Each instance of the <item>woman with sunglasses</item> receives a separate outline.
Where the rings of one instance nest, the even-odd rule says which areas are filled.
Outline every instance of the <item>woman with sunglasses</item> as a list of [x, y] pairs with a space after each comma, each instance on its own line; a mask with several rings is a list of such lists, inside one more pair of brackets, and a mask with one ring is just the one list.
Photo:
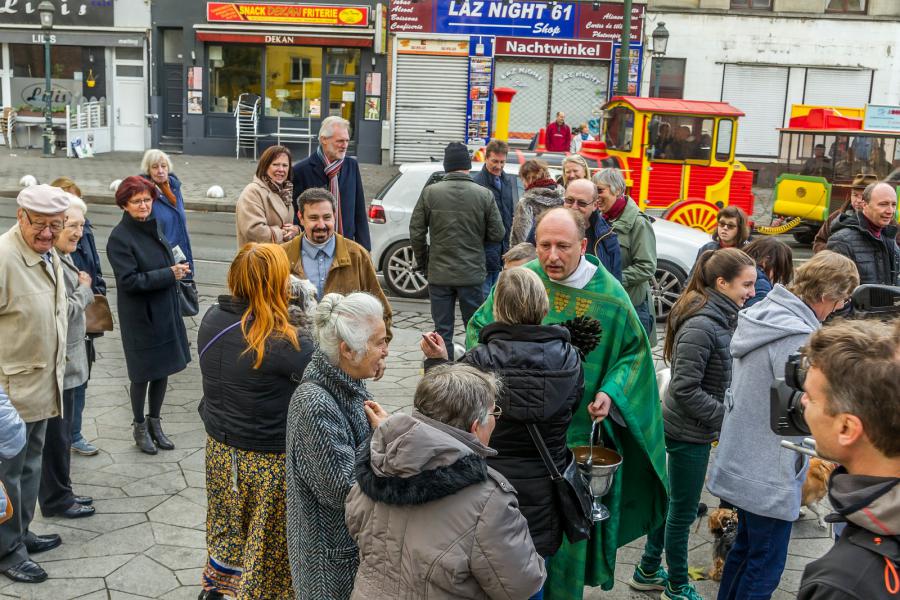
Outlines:
[[[176, 283], [191, 273], [189, 264], [176, 262], [171, 245], [164, 234], [160, 223], [152, 214], [152, 206], [158, 195], [157, 187], [139, 176], [130, 176], [122, 181], [116, 192], [116, 204], [124, 210], [121, 222], [111, 231], [107, 245], [107, 255], [116, 278], [118, 316], [130, 386], [130, 394], [133, 413], [133, 437], [140, 450], [149, 454], [157, 454], [157, 449], [170, 450], [175, 447], [162, 430], [160, 413], [166, 390], [168, 377], [183, 370], [191, 359], [187, 334], [181, 314]], [[145, 421], [144, 406], [149, 395], [149, 413]]]
[[747, 242], [750, 236], [749, 224], [747, 216], [741, 208], [734, 206], [726, 206], [720, 210], [717, 216], [717, 225], [716, 230], [712, 235], [712, 240], [701, 247], [697, 255], [698, 259], [706, 251], [729, 247], [741, 249]]

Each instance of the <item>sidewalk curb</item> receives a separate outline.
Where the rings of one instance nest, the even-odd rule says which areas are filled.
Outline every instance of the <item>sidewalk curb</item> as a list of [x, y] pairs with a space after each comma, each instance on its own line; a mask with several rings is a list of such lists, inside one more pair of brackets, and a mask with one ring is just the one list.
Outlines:
[[[187, 200], [184, 200], [184, 206], [186, 210], [205, 212], [216, 212], [235, 213], [235, 203], [224, 201], [207, 201]], [[100, 205], [116, 205], [114, 195], [98, 195], [86, 194], [82, 197], [86, 203]], [[0, 190], [0, 197], [12, 198], [16, 198], [20, 190]]]

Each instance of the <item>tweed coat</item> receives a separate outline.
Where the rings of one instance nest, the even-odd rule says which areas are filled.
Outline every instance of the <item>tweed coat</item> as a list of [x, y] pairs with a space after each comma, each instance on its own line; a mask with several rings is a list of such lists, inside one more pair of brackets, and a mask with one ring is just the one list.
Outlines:
[[287, 502], [287, 534], [293, 585], [297, 600], [345, 600], [350, 597], [359, 562], [357, 545], [351, 537], [345, 523], [345, 500], [355, 481], [355, 464], [371, 431], [364, 409], [364, 400], [370, 397], [363, 381], [353, 379], [330, 362], [320, 350], [316, 350], [304, 374], [304, 380], [294, 393], [288, 413], [286, 454]]

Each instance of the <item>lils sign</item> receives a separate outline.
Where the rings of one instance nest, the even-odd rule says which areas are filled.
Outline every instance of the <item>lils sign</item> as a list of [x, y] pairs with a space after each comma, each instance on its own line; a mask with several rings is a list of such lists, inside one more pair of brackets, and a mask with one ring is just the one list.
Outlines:
[[207, 7], [207, 21], [211, 22], [312, 25], [358, 27], [367, 27], [369, 23], [369, 6], [286, 4], [271, 4], [226, 2], [208, 2]]
[[[114, 11], [113, 0], [63, 0], [55, 2], [54, 25], [73, 26], [114, 26]], [[40, 25], [40, 18], [37, 8], [39, 2], [35, 0], [0, 0], [0, 27], [7, 25]]]

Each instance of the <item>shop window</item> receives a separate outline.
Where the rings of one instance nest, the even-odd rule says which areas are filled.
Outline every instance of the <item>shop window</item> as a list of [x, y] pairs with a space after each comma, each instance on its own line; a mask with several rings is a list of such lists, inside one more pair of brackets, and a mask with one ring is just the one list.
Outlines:
[[319, 119], [321, 115], [322, 75], [322, 50], [317, 47], [270, 46], [266, 48], [266, 94], [264, 115], [269, 116], [296, 117], [303, 118], [310, 117]]
[[328, 48], [326, 52], [327, 60], [327, 74], [334, 76], [357, 76], [359, 72], [360, 58], [361, 54], [359, 49], [351, 48]]
[[722, 119], [719, 122], [716, 146], [716, 159], [719, 161], [727, 161], [730, 159], [732, 148], [733, 132], [734, 122], [729, 119]]
[[828, 0], [828, 4], [826, 6], [826, 12], [833, 13], [866, 13], [866, 0]]
[[624, 106], [618, 106], [609, 111], [606, 122], [605, 142], [609, 149], [629, 152], [632, 148], [632, 144], [634, 128], [634, 112], [630, 109]]
[[552, 86], [550, 107], [554, 117], [557, 111], [561, 111], [565, 114], [568, 125], [573, 128], [580, 125], [587, 127], [590, 121], [597, 118], [607, 98], [609, 72], [607, 64], [596, 64], [588, 65], [570, 61], [561, 61], [552, 68]]
[[[100, 98], [106, 96], [104, 48], [54, 45], [51, 49], [52, 104], [54, 112], [64, 110], [64, 105], [72, 105], [84, 98]], [[36, 44], [9, 44], [12, 70], [11, 89], [13, 105], [20, 111], [42, 110], [45, 78], [44, 57], [44, 46]]]
[[143, 77], [143, 67], [139, 65], [116, 64], [116, 77], [135, 77], [139, 78]]
[[245, 93], [261, 96], [262, 82], [262, 51], [260, 47], [236, 45], [225, 45], [221, 46], [210, 46], [208, 50], [210, 91], [210, 102], [209, 113], [232, 113], [240, 94]]
[[731, 0], [731, 8], [765, 10], [772, 10], [772, 0]]
[[[516, 90], [515, 104], [516, 109], [511, 112], [509, 128], [510, 138], [531, 139], [539, 130], [548, 124], [549, 100], [551, 79], [550, 64], [546, 61], [523, 59], [512, 60], [498, 59], [495, 68], [495, 87], [508, 87]], [[560, 107], [558, 110], [565, 112], [565, 108]], [[495, 111], [497, 104], [493, 102]]]
[[116, 59], [118, 60], [139, 61], [143, 61], [144, 56], [142, 47], [118, 47], [115, 49]]
[[[676, 58], [654, 57], [651, 72], [651, 78], [650, 93], [658, 97], [680, 99], [684, 97], [684, 86], [686, 59], [682, 58]], [[657, 95], [657, 76], [656, 61], [660, 61], [658, 96]]]
[[668, 115], [654, 115], [650, 127], [653, 158], [659, 160], [686, 161], [708, 161], [711, 153], [714, 120], [710, 118]]
[[163, 63], [180, 63], [183, 61], [184, 49], [183, 50], [184, 42], [183, 30], [179, 29], [166, 29], [162, 31], [163, 53]]

